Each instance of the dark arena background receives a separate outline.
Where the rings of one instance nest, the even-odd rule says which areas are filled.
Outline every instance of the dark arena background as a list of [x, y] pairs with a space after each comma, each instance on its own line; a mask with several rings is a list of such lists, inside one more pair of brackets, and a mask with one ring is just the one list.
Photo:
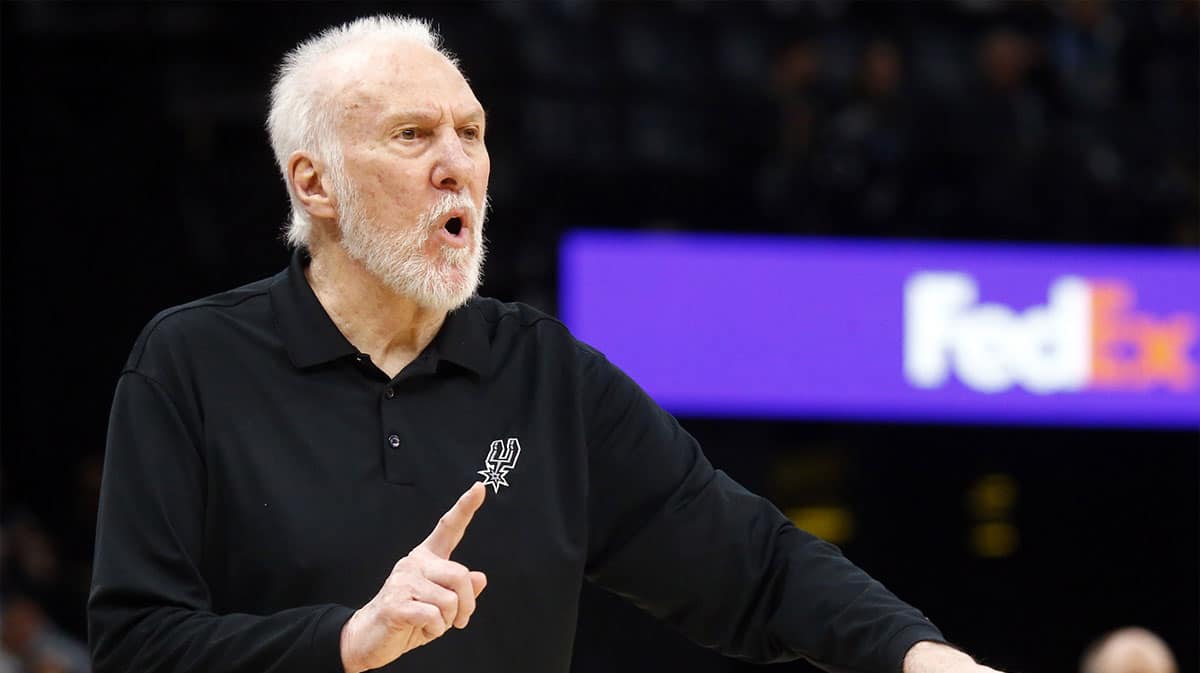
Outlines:
[[[1067, 260], [1076, 249], [1168, 255], [1193, 271], [1148, 313], [1196, 327], [1200, 260], [1199, 3], [1193, 1], [619, 2], [560, 0], [554, 2], [342, 3], [2, 3], [3, 443], [0, 671], [86, 671], [79, 657], [108, 409], [117, 376], [140, 328], [160, 309], [276, 273], [289, 258], [279, 234], [288, 207], [263, 128], [273, 67], [285, 51], [324, 26], [381, 11], [433, 18], [488, 111], [493, 203], [484, 294], [561, 314], [559, 242], [577, 229], [758, 234], [889, 247], [900, 242], [969, 241], [980, 255], [1012, 243], [1049, 244]], [[1173, 388], [1151, 382], [1114, 411], [1146, 407], [1140, 421], [973, 416], [832, 412], [678, 414], [715, 464], [826, 539], [930, 617], [951, 639], [992, 666], [1011, 672], [1075, 672], [1087, 644], [1117, 626], [1140, 625], [1159, 633], [1173, 649], [1182, 671], [1198, 671], [1200, 630], [1200, 421], [1155, 422], [1155, 395], [1200, 402], [1200, 346], [1185, 330], [1175, 352]], [[574, 660], [576, 671], [731, 671], [752, 669], [694, 645], [615, 596], [587, 587]], [[775, 303], [838, 291], [839, 279], [758, 288]], [[732, 325], [764, 319], [724, 300], [710, 309]], [[849, 368], [829, 392], [865, 374]], [[814, 670], [798, 661], [775, 670]]]

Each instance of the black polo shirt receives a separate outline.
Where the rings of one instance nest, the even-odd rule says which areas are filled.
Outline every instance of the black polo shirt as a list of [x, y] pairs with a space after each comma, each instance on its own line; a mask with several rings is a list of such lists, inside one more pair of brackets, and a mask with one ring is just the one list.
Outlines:
[[693, 438], [601, 354], [574, 339], [560, 322], [529, 307], [478, 298], [450, 314], [429, 348], [392, 380], [343, 337], [303, 277], [304, 255], [296, 254], [290, 268], [269, 279], [160, 313], [143, 331], [117, 384], [105, 460], [93, 585], [87, 613], [96, 672], [340, 673], [339, 634], [347, 618], [377, 592], [393, 565], [428, 534], [439, 517], [473, 481], [486, 481], [489, 494], [453, 557], [490, 578], [470, 625], [405, 655], [384, 671], [565, 673], [569, 668], [580, 586], [586, 578], [619, 593], [708, 647], [758, 662], [807, 657], [828, 667], [863, 672], [895, 673], [912, 643], [943, 638], [926, 619], [843, 558], [836, 548], [794, 528], [778, 510], [711, 467]]

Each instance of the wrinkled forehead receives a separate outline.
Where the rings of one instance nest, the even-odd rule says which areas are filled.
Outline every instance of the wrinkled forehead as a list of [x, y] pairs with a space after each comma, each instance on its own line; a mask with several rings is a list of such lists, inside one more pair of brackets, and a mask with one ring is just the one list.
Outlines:
[[394, 109], [433, 108], [461, 115], [483, 110], [462, 74], [447, 58], [433, 49], [420, 44], [404, 42], [386, 42], [378, 40], [348, 46], [330, 55], [323, 67], [322, 77], [327, 78], [332, 102], [339, 110], [342, 125], [368, 123]]

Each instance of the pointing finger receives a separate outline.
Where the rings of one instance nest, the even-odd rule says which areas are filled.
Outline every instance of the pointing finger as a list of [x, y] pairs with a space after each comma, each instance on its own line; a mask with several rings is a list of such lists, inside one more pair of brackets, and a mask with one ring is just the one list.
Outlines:
[[481, 483], [475, 482], [440, 519], [434, 529], [421, 545], [426, 550], [447, 560], [461, 540], [474, 514], [484, 502], [486, 489]]

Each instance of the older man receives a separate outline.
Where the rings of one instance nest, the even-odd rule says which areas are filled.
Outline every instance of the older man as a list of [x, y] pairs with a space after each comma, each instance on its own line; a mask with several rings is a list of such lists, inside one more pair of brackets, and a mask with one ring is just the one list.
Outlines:
[[456, 65], [422, 21], [373, 17], [327, 31], [288, 54], [273, 90], [270, 135], [292, 202], [293, 264], [275, 277], [160, 313], [142, 332], [118, 383], [110, 425], [88, 624], [96, 671], [216, 673], [406, 671], [568, 671], [581, 582], [586, 578], [621, 594], [705, 644], [733, 656], [764, 662], [806, 657], [831, 670], [969, 673], [987, 670], [943, 643], [938, 629], [827, 545], [793, 527], [776, 509], [711, 467], [692, 438], [600, 354], [575, 340], [559, 322], [528, 307], [474, 297], [481, 269], [489, 163], [484, 112]]

